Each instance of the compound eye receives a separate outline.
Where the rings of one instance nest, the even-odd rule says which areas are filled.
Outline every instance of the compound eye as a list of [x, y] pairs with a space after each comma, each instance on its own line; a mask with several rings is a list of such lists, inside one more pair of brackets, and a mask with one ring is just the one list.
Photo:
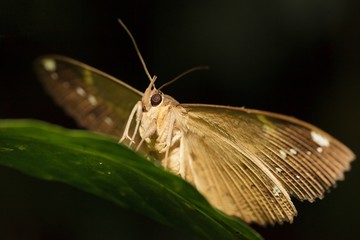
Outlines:
[[162, 102], [162, 98], [161, 94], [157, 93], [151, 96], [151, 104], [153, 107], [157, 106]]

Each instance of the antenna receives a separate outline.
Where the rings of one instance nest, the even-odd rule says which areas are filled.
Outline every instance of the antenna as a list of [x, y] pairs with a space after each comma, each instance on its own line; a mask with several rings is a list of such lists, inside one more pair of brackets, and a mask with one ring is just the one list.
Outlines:
[[196, 66], [198, 67], [194, 67], [182, 73], [176, 77], [160, 86], [158, 89], [159, 90], [163, 88], [164, 87], [169, 85], [186, 75], [192, 72], [200, 70], [209, 70], [209, 66]]
[[124, 29], [129, 36], [135, 48], [136, 52], [137, 53], [139, 58], [141, 62], [145, 72], [150, 81], [151, 82], [153, 78], [151, 76], [148, 70], [144, 60], [142, 56], [135, 40], [131, 33], [124, 23], [123, 23], [121, 19], [118, 19], [118, 21], [120, 24]]

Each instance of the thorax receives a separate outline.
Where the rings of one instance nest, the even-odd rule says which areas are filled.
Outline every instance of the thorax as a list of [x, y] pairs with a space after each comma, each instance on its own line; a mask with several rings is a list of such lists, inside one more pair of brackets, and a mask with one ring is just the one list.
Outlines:
[[[186, 127], [186, 111], [175, 101], [155, 108], [151, 108], [148, 112], [143, 112], [139, 132], [142, 139], [145, 135], [145, 141], [149, 149], [154, 153], [156, 158], [161, 161], [161, 164], [175, 173], [179, 172], [178, 166], [178, 162], [180, 143], [184, 135]], [[167, 151], [168, 151], [168, 158], [167, 163], [163, 162]], [[151, 131], [151, 135], [147, 136], [148, 132], [146, 131]]]

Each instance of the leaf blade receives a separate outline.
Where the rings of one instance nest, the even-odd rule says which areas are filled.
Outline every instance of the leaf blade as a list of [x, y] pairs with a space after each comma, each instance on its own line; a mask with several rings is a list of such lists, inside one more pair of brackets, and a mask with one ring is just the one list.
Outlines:
[[0, 120], [0, 164], [7, 166], [41, 179], [62, 182], [91, 193], [114, 202], [120, 206], [132, 209], [155, 220], [174, 227], [189, 231], [198, 236], [205, 239], [260, 239], [262, 238], [244, 223], [229, 217], [213, 209], [195, 189], [183, 180], [171, 174], [164, 171], [125, 147], [117, 144], [113, 139], [84, 131], [74, 130], [68, 130], [61, 127], [33, 120]]

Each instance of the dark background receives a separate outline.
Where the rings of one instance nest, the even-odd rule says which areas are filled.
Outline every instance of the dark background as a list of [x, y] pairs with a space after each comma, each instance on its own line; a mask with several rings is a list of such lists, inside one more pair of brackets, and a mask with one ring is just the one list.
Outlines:
[[[41, 54], [56, 53], [70, 56], [111, 74], [143, 91], [148, 82], [130, 40], [115, 19], [120, 18], [127, 24], [137, 41], [151, 73], [158, 75], [158, 81], [164, 83], [185, 70], [198, 65], [208, 64], [211, 71], [196, 72], [163, 90], [181, 102], [206, 103], [240, 106], [278, 112], [295, 116], [319, 126], [345, 143], [359, 155], [360, 151], [360, 29], [359, 0], [332, 1], [320, 0], [247, 1], [243, 0], [223, 1], [120, 1], [16, 0], [0, 2], [0, 118], [35, 118], [74, 128], [77, 124], [62, 112], [43, 91], [32, 70], [32, 61]], [[101, 199], [61, 184], [40, 181], [4, 167], [0, 167], [0, 239], [77, 239], [184, 239], [186, 234], [160, 224]], [[355, 161], [351, 172], [346, 174], [346, 181], [340, 183], [322, 200], [312, 204], [295, 201], [299, 214], [293, 224], [256, 229], [268, 239], [358, 239], [359, 233], [360, 195], [359, 191], [360, 177], [359, 163]]]

